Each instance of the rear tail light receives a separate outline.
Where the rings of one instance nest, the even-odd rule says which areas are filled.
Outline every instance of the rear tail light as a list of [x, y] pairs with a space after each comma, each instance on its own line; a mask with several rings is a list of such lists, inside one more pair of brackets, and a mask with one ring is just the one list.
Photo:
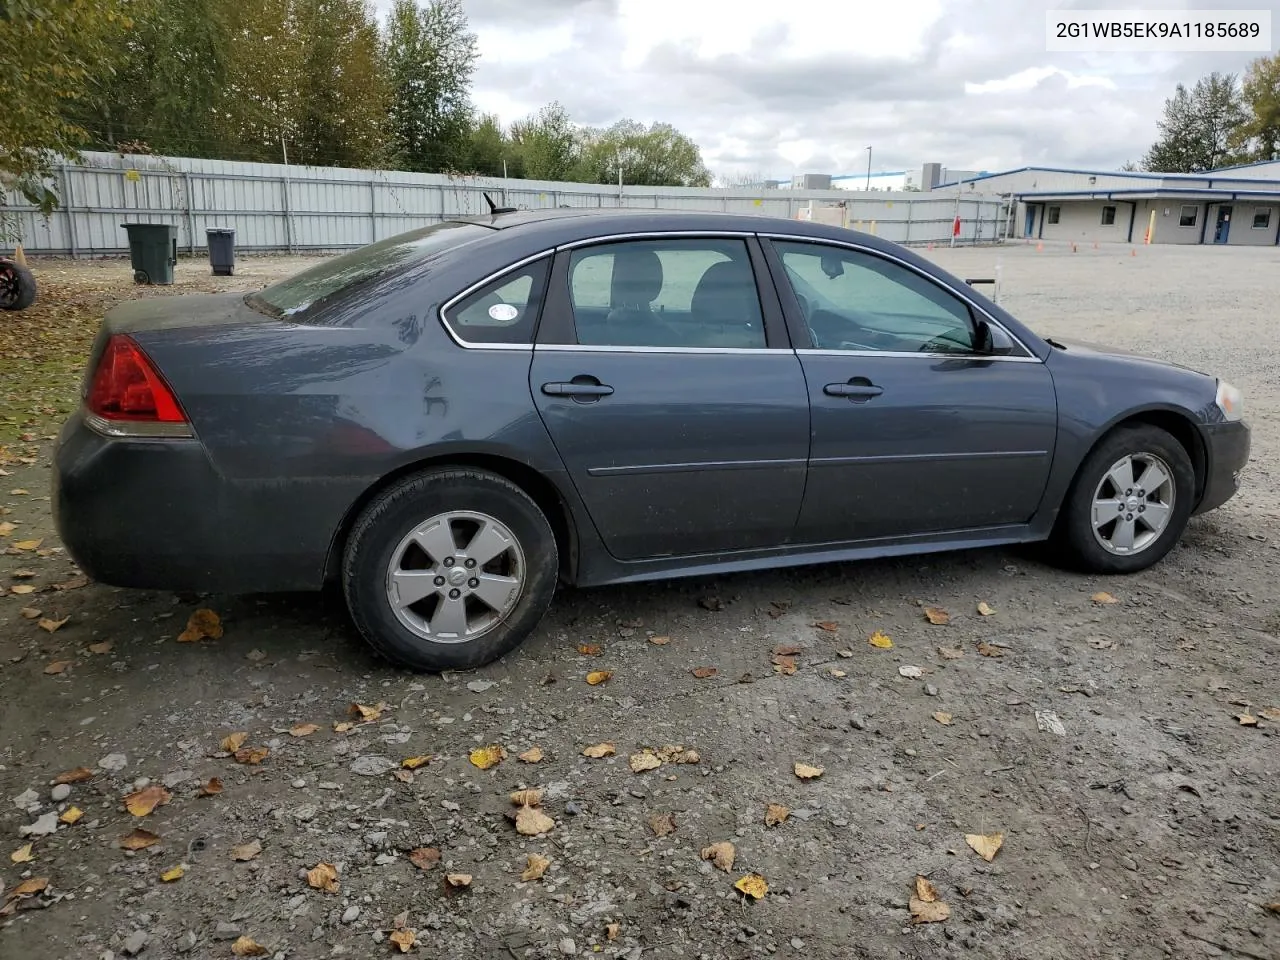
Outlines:
[[138, 344], [128, 336], [114, 334], [108, 341], [96, 366], [87, 396], [87, 404], [91, 425], [103, 432], [125, 436], [191, 436], [191, 431], [186, 416], [171, 389]]

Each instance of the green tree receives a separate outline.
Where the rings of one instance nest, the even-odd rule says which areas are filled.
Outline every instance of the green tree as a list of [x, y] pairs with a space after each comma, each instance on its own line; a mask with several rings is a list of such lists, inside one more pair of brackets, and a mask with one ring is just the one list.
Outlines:
[[0, 88], [5, 94], [0, 109], [0, 187], [16, 190], [48, 213], [57, 205], [57, 193], [46, 183], [56, 156], [74, 156], [87, 135], [71, 116], [84, 99], [87, 79], [111, 73], [115, 54], [109, 40], [118, 25], [128, 25], [125, 0], [0, 0]]
[[623, 183], [635, 185], [710, 187], [711, 175], [703, 162], [699, 148], [691, 139], [667, 123], [655, 123], [647, 128], [642, 124], [631, 120], [623, 120], [604, 130], [588, 130], [582, 136], [578, 173], [581, 178], [594, 183], [614, 183], [618, 181], [620, 166]]
[[1234, 159], [1231, 144], [1246, 117], [1236, 75], [1214, 72], [1198, 81], [1189, 92], [1183, 84], [1177, 84], [1174, 97], [1166, 100], [1163, 119], [1158, 123], [1160, 137], [1144, 157], [1142, 165], [1148, 171], [1179, 173], [1201, 172], [1217, 168]]
[[564, 107], [558, 102], [553, 101], [534, 115], [512, 124], [510, 135], [512, 148], [520, 162], [520, 176], [531, 179], [554, 181], [571, 179], [578, 162], [579, 146], [579, 133]]
[[477, 118], [470, 132], [466, 158], [463, 170], [467, 173], [485, 176], [498, 176], [503, 174], [505, 160], [507, 175], [517, 177], [524, 175], [498, 118], [495, 114], [484, 114]]
[[1242, 85], [1242, 97], [1247, 115], [1235, 133], [1232, 146], [1242, 152], [1244, 159], [1258, 161], [1280, 159], [1280, 55], [1255, 59], [1247, 68]]
[[389, 15], [383, 41], [383, 59], [390, 96], [388, 111], [389, 152], [401, 169], [430, 172], [459, 168], [466, 164], [472, 123], [470, 85], [477, 57], [476, 36], [471, 31], [460, 0], [432, 0], [421, 9], [415, 0], [395, 0]]

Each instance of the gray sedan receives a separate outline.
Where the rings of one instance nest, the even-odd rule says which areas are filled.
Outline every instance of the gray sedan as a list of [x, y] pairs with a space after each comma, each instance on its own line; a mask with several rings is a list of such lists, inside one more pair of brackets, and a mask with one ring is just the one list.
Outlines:
[[474, 668], [509, 652], [536, 628], [559, 582], [587, 586], [1044, 540], [1064, 564], [1115, 575], [1151, 567], [1175, 545], [1191, 515], [1218, 507], [1235, 493], [1251, 446], [1238, 391], [1215, 377], [1168, 364], [1042, 339], [972, 287], [902, 247], [858, 232], [810, 223], [703, 213], [555, 209], [447, 221], [372, 244], [254, 293], [145, 299], [111, 311], [92, 350], [81, 409], [67, 421], [57, 444], [53, 497], [59, 531], [71, 555], [92, 578], [116, 586], [237, 593], [318, 589], [339, 580], [357, 628], [388, 659], [425, 670]]

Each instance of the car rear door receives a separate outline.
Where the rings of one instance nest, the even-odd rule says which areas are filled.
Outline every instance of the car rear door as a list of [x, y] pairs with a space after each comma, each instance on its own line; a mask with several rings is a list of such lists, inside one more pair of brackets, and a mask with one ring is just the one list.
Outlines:
[[530, 387], [537, 408], [608, 551], [617, 559], [628, 560], [770, 547], [788, 542], [802, 503], [809, 443], [809, 402], [800, 363], [790, 344], [758, 242], [747, 234], [648, 234], [580, 244], [557, 252], [530, 370]]
[[807, 382], [812, 414], [812, 447], [806, 496], [794, 536], [797, 542], [821, 543], [934, 534], [1025, 523], [1034, 515], [1046, 486], [1057, 429], [1056, 394], [1046, 365], [1015, 341], [1009, 355], [981, 353], [975, 306], [955, 291], [907, 262], [867, 248], [777, 237], [764, 243]]

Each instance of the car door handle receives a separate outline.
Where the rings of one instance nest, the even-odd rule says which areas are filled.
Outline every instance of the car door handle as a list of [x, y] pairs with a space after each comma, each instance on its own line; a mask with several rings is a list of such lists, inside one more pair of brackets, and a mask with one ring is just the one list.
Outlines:
[[880, 395], [884, 392], [882, 387], [875, 385], [863, 378], [854, 378], [848, 382], [827, 384], [824, 388], [824, 393], [831, 396], [846, 397], [855, 400], [866, 400]]
[[613, 387], [594, 380], [584, 381], [556, 382], [544, 383], [541, 388], [543, 393], [550, 396], [590, 397], [610, 396], [614, 391]]

